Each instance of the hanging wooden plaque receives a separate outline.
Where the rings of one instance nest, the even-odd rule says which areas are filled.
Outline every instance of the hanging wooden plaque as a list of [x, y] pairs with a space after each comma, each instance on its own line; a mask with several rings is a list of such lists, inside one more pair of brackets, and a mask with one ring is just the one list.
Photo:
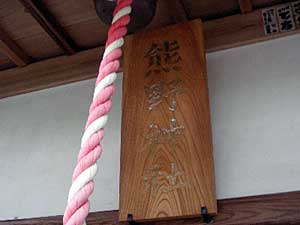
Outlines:
[[189, 22], [175, 25], [149, 33], [144, 33], [128, 36], [125, 41], [124, 60], [123, 102], [121, 154], [120, 201], [119, 221], [127, 221], [129, 216], [136, 221], [159, 220], [169, 219], [175, 217], [192, 217], [201, 216], [201, 209], [206, 207], [208, 214], [217, 214], [216, 202], [211, 130], [204, 46], [201, 20], [196, 20]]

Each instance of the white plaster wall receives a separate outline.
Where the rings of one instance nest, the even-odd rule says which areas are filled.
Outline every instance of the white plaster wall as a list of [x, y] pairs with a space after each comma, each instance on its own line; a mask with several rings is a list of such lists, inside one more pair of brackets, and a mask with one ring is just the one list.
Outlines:
[[[82, 132], [88, 115], [88, 110], [94, 86], [94, 79], [77, 83], [32, 93], [0, 100], [0, 210], [0, 219], [7, 219], [16, 217], [23, 218], [63, 214], [71, 181], [72, 172], [76, 164], [76, 159], [79, 149]], [[106, 136], [103, 141], [104, 152], [99, 162], [99, 168], [95, 184], [95, 191], [91, 198], [91, 211], [110, 210], [118, 208], [119, 152], [120, 147], [121, 87], [121, 79], [116, 80], [116, 92], [113, 98], [113, 110], [110, 114], [109, 122], [106, 128]]]
[[[300, 190], [300, 105], [299, 101], [300, 91], [300, 35], [209, 54], [207, 58], [214, 144], [217, 190], [218, 199], [225, 198], [287, 191]], [[0, 219], [22, 218], [62, 214], [65, 206], [68, 189], [71, 182], [71, 176], [75, 163], [81, 136], [91, 99], [94, 80], [90, 80], [73, 84], [0, 100]], [[117, 91], [113, 99], [113, 106], [104, 141], [104, 152], [96, 179], [96, 189], [91, 199], [92, 211], [104, 211], [118, 208], [118, 189], [121, 103], [121, 78], [116, 81]]]
[[300, 103], [299, 99], [300, 93], [300, 35], [285, 38], [210, 54], [207, 56], [209, 88], [212, 120], [217, 192], [218, 198], [223, 198], [300, 190]]

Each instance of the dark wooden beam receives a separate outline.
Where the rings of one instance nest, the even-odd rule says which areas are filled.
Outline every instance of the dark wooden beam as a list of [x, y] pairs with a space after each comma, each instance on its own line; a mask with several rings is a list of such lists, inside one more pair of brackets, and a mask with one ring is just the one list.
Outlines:
[[73, 40], [71, 39], [48, 10], [43, 3], [43, 1], [37, 0], [19, 0], [20, 3], [25, 7], [26, 11], [32, 15], [32, 16], [40, 25], [50, 37], [54, 40], [57, 45], [63, 49], [66, 54], [73, 54], [77, 52], [77, 47]]
[[253, 8], [252, 4], [252, 0], [239, 0], [239, 6], [242, 14], [248, 13], [252, 12]]
[[30, 61], [30, 57], [18, 46], [16, 42], [14, 42], [0, 27], [0, 51], [9, 58], [12, 62], [18, 66], [23, 66], [27, 65]]
[[206, 51], [209, 52], [217, 51], [226, 49], [245, 45], [278, 38], [286, 36], [300, 33], [300, 28], [289, 32], [277, 33], [266, 35], [264, 30], [262, 13], [262, 9], [258, 9], [250, 13], [244, 14], [237, 14], [233, 16], [230, 16], [219, 19], [208, 21], [203, 23], [204, 30]]
[[[214, 219], [213, 225], [291, 225], [300, 225], [300, 190], [299, 192], [295, 192], [248, 197], [223, 200], [218, 200], [218, 214]], [[109, 211], [105, 212], [90, 213], [87, 219], [87, 225], [122, 225], [118, 221], [118, 211]], [[62, 216], [52, 216], [54, 217], [49, 217], [29, 219], [5, 221], [0, 221], [0, 225], [49, 225], [47, 224], [56, 225], [62, 225]], [[176, 220], [163, 222], [143, 223], [147, 225], [204, 225], [199, 217], [194, 219]]]
[[0, 71], [0, 99], [6, 97], [30, 92], [57, 86], [73, 82], [95, 78], [97, 75], [99, 61], [104, 49], [102, 46], [101, 48], [91, 49], [87, 51], [83, 51], [71, 56], [62, 56], [38, 62], [29, 65], [21, 68], [16, 68]]
[[[97, 49], [92, 49], [71, 56], [59, 57], [43, 61], [28, 65], [26, 68], [16, 68], [3, 71], [0, 71], [0, 98], [21, 94], [34, 91], [69, 83], [76, 81], [88, 79], [96, 77], [98, 59], [101, 55]], [[257, 10], [246, 14], [240, 14], [210, 21], [204, 22], [203, 24], [205, 40], [205, 47], [207, 52], [211, 52], [240, 46], [290, 35], [300, 33], [300, 29], [288, 32], [268, 35], [265, 35], [263, 25], [262, 14], [262, 10]], [[83, 60], [85, 64], [81, 64]], [[103, 46], [101, 49], [103, 53]]]

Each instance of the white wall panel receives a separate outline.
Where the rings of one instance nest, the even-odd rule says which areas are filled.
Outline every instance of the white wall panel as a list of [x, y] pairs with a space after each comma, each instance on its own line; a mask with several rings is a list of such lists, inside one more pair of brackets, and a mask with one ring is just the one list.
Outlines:
[[[217, 191], [218, 198], [222, 198], [300, 190], [300, 100], [300, 34], [290, 37], [209, 54], [207, 58], [214, 145]], [[94, 80], [90, 80], [73, 84], [0, 100], [0, 219], [22, 218], [55, 215], [63, 213], [65, 205], [82, 133], [92, 95]], [[99, 170], [96, 180], [96, 189], [91, 199], [92, 211], [118, 209], [118, 195], [121, 101], [121, 78], [116, 81], [117, 91], [113, 99], [113, 106], [103, 143], [104, 153], [99, 163]]]

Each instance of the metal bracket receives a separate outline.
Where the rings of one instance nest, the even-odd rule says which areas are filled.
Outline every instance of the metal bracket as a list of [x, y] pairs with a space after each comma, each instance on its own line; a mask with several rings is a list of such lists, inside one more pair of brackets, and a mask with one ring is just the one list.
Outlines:
[[[207, 208], [206, 207], [202, 207], [201, 210], [201, 212], [203, 223], [208, 224], [214, 223], [213, 222], [213, 216], [209, 215], [208, 212]], [[133, 216], [132, 214], [128, 214], [127, 217], [127, 221], [129, 225], [141, 225], [135, 221], [134, 222]]]
[[133, 215], [132, 214], [128, 214], [127, 217], [127, 221], [129, 225], [139, 225], [139, 223], [135, 222], [133, 218]]
[[213, 216], [209, 215], [208, 212], [207, 208], [206, 207], [202, 207], [201, 209], [201, 213], [202, 217], [204, 223], [209, 224], [213, 222]]

